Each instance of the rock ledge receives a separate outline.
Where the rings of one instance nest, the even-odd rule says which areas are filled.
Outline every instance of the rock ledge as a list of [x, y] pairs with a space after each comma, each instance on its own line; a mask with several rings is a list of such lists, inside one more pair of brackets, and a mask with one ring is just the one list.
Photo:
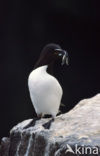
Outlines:
[[[100, 155], [100, 102], [100, 94], [99, 94], [94, 97], [89, 99], [85, 99], [81, 101], [70, 111], [69, 112], [56, 117], [57, 118], [53, 121], [51, 118], [38, 120], [34, 119], [30, 119], [22, 122], [15, 126], [10, 132], [10, 137], [8, 138], [4, 138], [1, 140], [0, 151], [0, 156], [64, 156], [68, 155], [67, 156], [83, 154], [84, 155]], [[86, 152], [86, 147], [90, 147], [89, 148]], [[76, 150], [75, 147], [79, 151], [74, 151]], [[77, 152], [79, 153], [74, 153]]]

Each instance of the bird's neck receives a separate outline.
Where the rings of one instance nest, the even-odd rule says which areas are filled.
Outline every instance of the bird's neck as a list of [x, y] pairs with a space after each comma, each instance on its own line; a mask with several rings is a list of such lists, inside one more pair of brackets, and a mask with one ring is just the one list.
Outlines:
[[53, 75], [54, 62], [53, 62], [49, 64], [47, 70], [47, 72], [52, 75]]
[[47, 65], [47, 67], [46, 71], [51, 75], [53, 75], [53, 72], [54, 62], [49, 63], [51, 64], [45, 64], [47, 63], [44, 64], [40, 62], [36, 64], [34, 68], [35, 69], [36, 69], [43, 66]]

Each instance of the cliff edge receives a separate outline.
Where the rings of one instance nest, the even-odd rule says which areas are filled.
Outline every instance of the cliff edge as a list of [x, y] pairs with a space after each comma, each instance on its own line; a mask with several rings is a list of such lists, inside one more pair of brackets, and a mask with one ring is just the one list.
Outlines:
[[0, 156], [61, 156], [84, 155], [100, 155], [100, 94], [97, 94], [97, 95], [89, 99], [85, 99], [79, 102], [72, 110], [67, 113], [57, 116], [54, 121], [50, 118], [36, 120], [38, 119], [30, 119], [22, 122], [12, 128], [9, 138], [2, 138], [0, 148]]

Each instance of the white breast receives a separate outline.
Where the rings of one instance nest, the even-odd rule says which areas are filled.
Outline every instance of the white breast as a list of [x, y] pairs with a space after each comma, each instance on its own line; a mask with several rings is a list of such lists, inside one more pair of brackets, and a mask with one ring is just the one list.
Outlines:
[[62, 95], [63, 92], [61, 87], [59, 83], [56, 78], [50, 75], [46, 72], [46, 70], [48, 66], [43, 66], [41, 67], [40, 67], [32, 71], [29, 76], [28, 81], [29, 90], [31, 99], [34, 107], [37, 114], [37, 115], [42, 114], [42, 115], [47, 114], [49, 114], [53, 116], [54, 118], [58, 112], [61, 101]]

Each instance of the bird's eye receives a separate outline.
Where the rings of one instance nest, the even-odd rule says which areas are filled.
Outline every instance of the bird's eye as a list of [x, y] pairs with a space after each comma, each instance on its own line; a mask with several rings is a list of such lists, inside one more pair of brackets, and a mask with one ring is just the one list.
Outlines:
[[53, 53], [56, 55], [58, 55], [58, 52], [56, 51]]

